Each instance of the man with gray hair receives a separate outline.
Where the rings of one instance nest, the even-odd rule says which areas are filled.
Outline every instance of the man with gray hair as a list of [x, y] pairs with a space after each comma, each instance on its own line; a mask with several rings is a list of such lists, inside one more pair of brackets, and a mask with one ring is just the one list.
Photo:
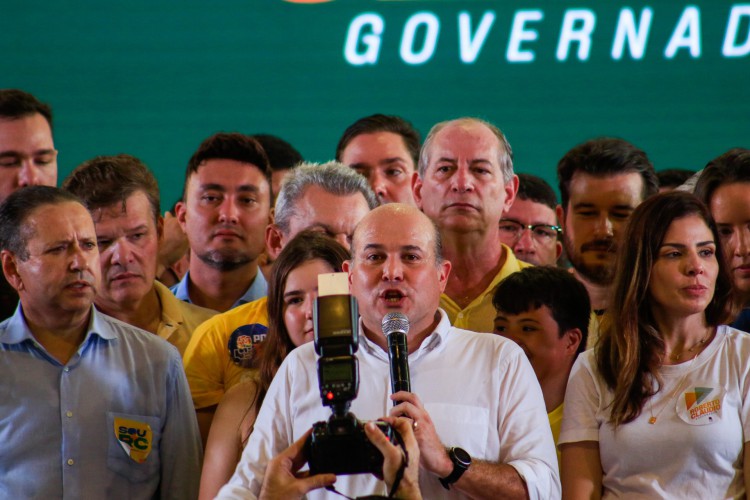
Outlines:
[[513, 174], [512, 150], [503, 133], [496, 126], [477, 118], [462, 118], [436, 124], [428, 134], [422, 149], [414, 193], [419, 208], [438, 225], [443, 242], [445, 258], [454, 265], [439, 303], [454, 326], [478, 332], [493, 332], [495, 312], [492, 303], [493, 293], [499, 282], [510, 274], [529, 265], [517, 260], [510, 247], [500, 244], [499, 221], [504, 211], [512, 206], [518, 187], [518, 178]]
[[[275, 204], [274, 221], [266, 227], [266, 246], [270, 257], [275, 260], [286, 244], [299, 232], [309, 229], [319, 231], [335, 239], [348, 249], [355, 226], [369, 211], [377, 206], [377, 199], [366, 179], [353, 170], [336, 161], [323, 164], [303, 163], [289, 173], [283, 182]], [[267, 298], [263, 297], [211, 318], [196, 329], [184, 355], [185, 368], [203, 437], [205, 441], [216, 407], [227, 389], [239, 382], [242, 376], [252, 370], [257, 345], [265, 339], [268, 324]]]

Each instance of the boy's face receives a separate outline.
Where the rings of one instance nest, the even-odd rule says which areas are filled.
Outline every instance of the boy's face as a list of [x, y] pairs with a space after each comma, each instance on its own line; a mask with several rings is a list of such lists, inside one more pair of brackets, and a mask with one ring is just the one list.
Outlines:
[[498, 311], [494, 323], [494, 332], [515, 342], [524, 350], [540, 382], [546, 378], [562, 372], [567, 373], [573, 363], [580, 341], [580, 335], [576, 335], [569, 331], [560, 335], [559, 327], [548, 307], [544, 305], [537, 309], [527, 311], [517, 315], [507, 314], [503, 311]]

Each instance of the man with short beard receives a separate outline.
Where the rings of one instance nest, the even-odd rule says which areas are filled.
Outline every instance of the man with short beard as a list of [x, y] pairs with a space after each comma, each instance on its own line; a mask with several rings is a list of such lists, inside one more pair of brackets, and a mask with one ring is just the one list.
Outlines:
[[626, 222], [636, 206], [648, 197], [658, 192], [658, 180], [652, 164], [645, 152], [624, 140], [615, 138], [596, 138], [579, 145], [568, 151], [558, 163], [557, 172], [562, 203], [557, 209], [558, 219], [563, 227], [563, 243], [574, 274], [585, 286], [589, 294], [594, 314], [589, 329], [588, 347], [593, 347], [598, 339], [598, 324], [607, 307], [610, 288], [614, 274], [619, 239]]
[[258, 260], [265, 247], [264, 235], [266, 226], [271, 222], [271, 173], [267, 157], [260, 144], [252, 137], [237, 133], [218, 133], [203, 141], [188, 163], [182, 201], [176, 205], [176, 216], [188, 238], [191, 256], [189, 270], [181, 281], [171, 289], [179, 299], [221, 312], [251, 301], [267, 295], [267, 283], [258, 266]]

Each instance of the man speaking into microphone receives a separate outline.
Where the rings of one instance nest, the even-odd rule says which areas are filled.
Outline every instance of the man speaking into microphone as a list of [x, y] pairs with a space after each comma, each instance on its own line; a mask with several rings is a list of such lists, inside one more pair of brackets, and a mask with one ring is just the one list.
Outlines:
[[[420, 488], [425, 499], [456, 498], [516, 498], [553, 499], [561, 497], [556, 457], [542, 394], [532, 369], [520, 347], [496, 335], [453, 329], [446, 314], [438, 306], [451, 266], [443, 257], [438, 233], [433, 223], [415, 207], [392, 203], [376, 209], [362, 219], [353, 234], [352, 260], [346, 263], [351, 292], [359, 303], [359, 394], [350, 409], [360, 419], [371, 420], [387, 414], [410, 417], [420, 450]], [[292, 351], [278, 370], [257, 417], [255, 427], [234, 476], [218, 495], [221, 499], [257, 497], [268, 461], [309, 430], [313, 423], [327, 418], [331, 411], [321, 405], [315, 374], [317, 358], [311, 342]], [[391, 350], [382, 322], [388, 313], [402, 313], [408, 320], [407, 348], [411, 392], [403, 390], [391, 395]], [[371, 475], [338, 476], [335, 488], [348, 496], [387, 495], [384, 484]], [[339, 498], [322, 489], [309, 493], [309, 498]]]

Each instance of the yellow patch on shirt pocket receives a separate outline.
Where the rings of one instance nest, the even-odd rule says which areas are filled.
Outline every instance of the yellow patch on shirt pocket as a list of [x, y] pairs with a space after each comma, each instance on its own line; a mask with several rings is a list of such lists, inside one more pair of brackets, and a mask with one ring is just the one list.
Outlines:
[[107, 412], [107, 427], [110, 434], [107, 458], [107, 465], [109, 469], [127, 478], [132, 482], [142, 482], [150, 479], [160, 471], [159, 443], [160, 439], [161, 420], [157, 417]]

